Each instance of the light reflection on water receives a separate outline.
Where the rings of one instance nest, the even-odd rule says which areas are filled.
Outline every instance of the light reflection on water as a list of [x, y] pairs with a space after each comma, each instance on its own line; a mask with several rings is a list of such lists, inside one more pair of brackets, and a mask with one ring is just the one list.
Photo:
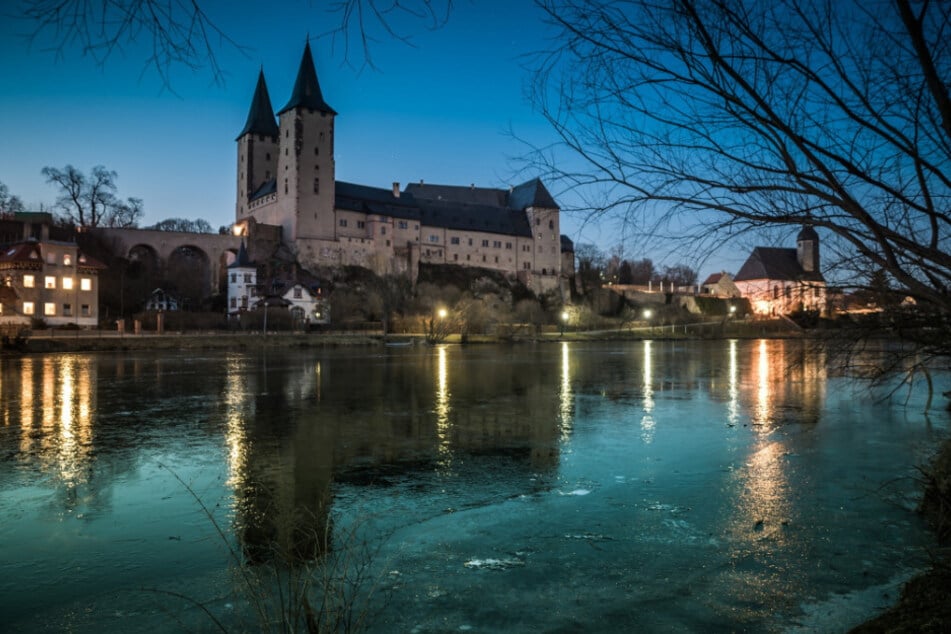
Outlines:
[[[802, 602], [884, 581], [927, 536], [894, 502], [867, 495], [867, 489], [909, 471], [947, 421], [909, 417], [907, 410], [849, 400], [842, 380], [830, 405], [825, 359], [790, 341], [731, 341], [702, 343], [558, 344], [547, 346], [418, 349], [211, 355], [181, 363], [162, 356], [74, 355], [4, 359], [0, 379], [0, 514], [0, 610], [27, 632], [44, 622], [84, 614], [74, 629], [127, 628], [114, 614], [143, 607], [116, 591], [131, 584], [186, 586], [224, 597], [219, 574], [228, 564], [194, 501], [159, 465], [171, 466], [205, 502], [251, 562], [323, 552], [315, 537], [364, 516], [395, 540], [385, 565], [399, 568], [398, 611], [384, 614], [387, 629], [452, 629], [473, 623], [495, 630], [551, 629], [581, 622], [608, 632], [632, 627], [773, 629], [777, 614], [795, 614]], [[519, 562], [512, 570], [462, 573], [473, 558]], [[841, 551], [863, 555], [861, 570], [825, 568]], [[102, 558], [133, 574], [99, 569]], [[643, 603], [652, 609], [633, 618], [628, 607]], [[669, 580], [677, 569], [692, 571], [676, 585]], [[62, 581], [53, 588], [41, 580], [51, 575]], [[438, 588], [419, 598], [420, 584]], [[51, 521], [49, 505], [62, 507]]]

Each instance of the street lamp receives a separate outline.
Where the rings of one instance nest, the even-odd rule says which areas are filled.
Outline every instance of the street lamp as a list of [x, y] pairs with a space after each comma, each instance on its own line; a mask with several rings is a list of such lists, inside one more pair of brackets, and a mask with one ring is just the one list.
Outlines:
[[643, 316], [644, 318], [648, 323], [649, 332], [652, 332], [652, 325], [650, 324], [650, 320], [652, 316], [653, 313], [651, 309], [645, 309], [643, 312]]
[[563, 336], [570, 316], [567, 310], [563, 310], [560, 315], [561, 321], [561, 336]]
[[437, 314], [440, 319], [444, 319], [448, 316], [448, 312], [446, 308], [440, 308]]

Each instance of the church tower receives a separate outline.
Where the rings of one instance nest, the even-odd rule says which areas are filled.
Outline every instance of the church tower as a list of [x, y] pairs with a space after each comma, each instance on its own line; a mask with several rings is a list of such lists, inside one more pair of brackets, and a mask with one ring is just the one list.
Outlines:
[[797, 237], [797, 259], [804, 272], [810, 273], [820, 273], [819, 244], [819, 238], [817, 233], [813, 227], [809, 225], [803, 225], [803, 226]]
[[279, 146], [279, 132], [262, 69], [259, 74], [258, 80], [245, 126], [236, 139], [238, 150], [236, 213], [236, 220], [242, 220], [248, 216], [250, 209], [250, 201], [260, 194], [275, 177], [277, 170]]
[[337, 113], [324, 101], [318, 81], [309, 42], [305, 47], [290, 101], [278, 113], [280, 128], [280, 148], [277, 162], [276, 187], [277, 199], [288, 235], [283, 236], [286, 242], [304, 239], [335, 240], [334, 210], [335, 194], [334, 119]]

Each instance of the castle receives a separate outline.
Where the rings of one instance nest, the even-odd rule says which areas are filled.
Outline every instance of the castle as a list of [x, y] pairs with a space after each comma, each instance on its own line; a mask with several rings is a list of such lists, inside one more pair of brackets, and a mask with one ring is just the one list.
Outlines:
[[236, 233], [247, 234], [250, 222], [281, 226], [282, 240], [305, 269], [357, 265], [381, 274], [403, 274], [415, 279], [420, 263], [483, 267], [515, 277], [537, 293], [562, 292], [562, 249], [571, 249], [571, 241], [560, 236], [559, 207], [538, 178], [508, 189], [423, 184], [377, 188], [335, 180], [335, 112], [323, 98], [309, 45], [305, 48], [290, 99], [275, 118], [262, 69], [244, 127], [237, 138]]

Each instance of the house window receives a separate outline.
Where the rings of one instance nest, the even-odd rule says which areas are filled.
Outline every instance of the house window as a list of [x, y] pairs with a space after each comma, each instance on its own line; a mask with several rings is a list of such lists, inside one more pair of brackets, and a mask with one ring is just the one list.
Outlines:
[[90, 316], [90, 305], [88, 304], [82, 304], [81, 307], [81, 316], [86, 317]]
[[80, 283], [80, 289], [83, 291], [91, 291], [91, 278], [81, 278]]
[[341, 227], [347, 227], [348, 224], [347, 219], [341, 219], [338, 221], [338, 225]]
[[233, 297], [230, 300], [230, 307], [232, 308], [236, 308], [237, 306], [237, 298]]
[[243, 278], [245, 283], [247, 284], [252, 283], [252, 277], [250, 273], [245, 273]]
[[63, 303], [63, 315], [66, 316], [71, 316], [71, 304], [67, 303]]
[[56, 254], [52, 252], [48, 252], [47, 255], [47, 263], [50, 264], [56, 264]]
[[71, 266], [72, 258], [70, 254], [64, 254], [63, 257], [63, 265], [66, 266]]
[[232, 273], [231, 276], [231, 281], [232, 283], [236, 283], [237, 281], [237, 275], [236, 273]]
[[23, 275], [23, 286], [26, 288], [31, 288], [35, 287], [35, 277], [32, 275]]
[[64, 290], [73, 290], [73, 278], [69, 277], [63, 277], [62, 280], [62, 286]]
[[357, 222], [357, 228], [360, 229], [365, 229], [365, 221], [359, 220]]
[[55, 276], [45, 276], [45, 289], [56, 289], [56, 280]]
[[46, 302], [44, 305], [44, 315], [49, 316], [55, 316], [56, 312], [55, 303], [50, 302]]
[[458, 237], [451, 237], [451, 244], [455, 245], [459, 245], [460, 243], [460, 238]]
[[295, 299], [301, 299], [302, 297], [302, 290], [300, 287], [296, 287], [295, 286], [293, 295]]
[[33, 315], [35, 311], [34, 304], [33, 302], [23, 302], [23, 315]]

